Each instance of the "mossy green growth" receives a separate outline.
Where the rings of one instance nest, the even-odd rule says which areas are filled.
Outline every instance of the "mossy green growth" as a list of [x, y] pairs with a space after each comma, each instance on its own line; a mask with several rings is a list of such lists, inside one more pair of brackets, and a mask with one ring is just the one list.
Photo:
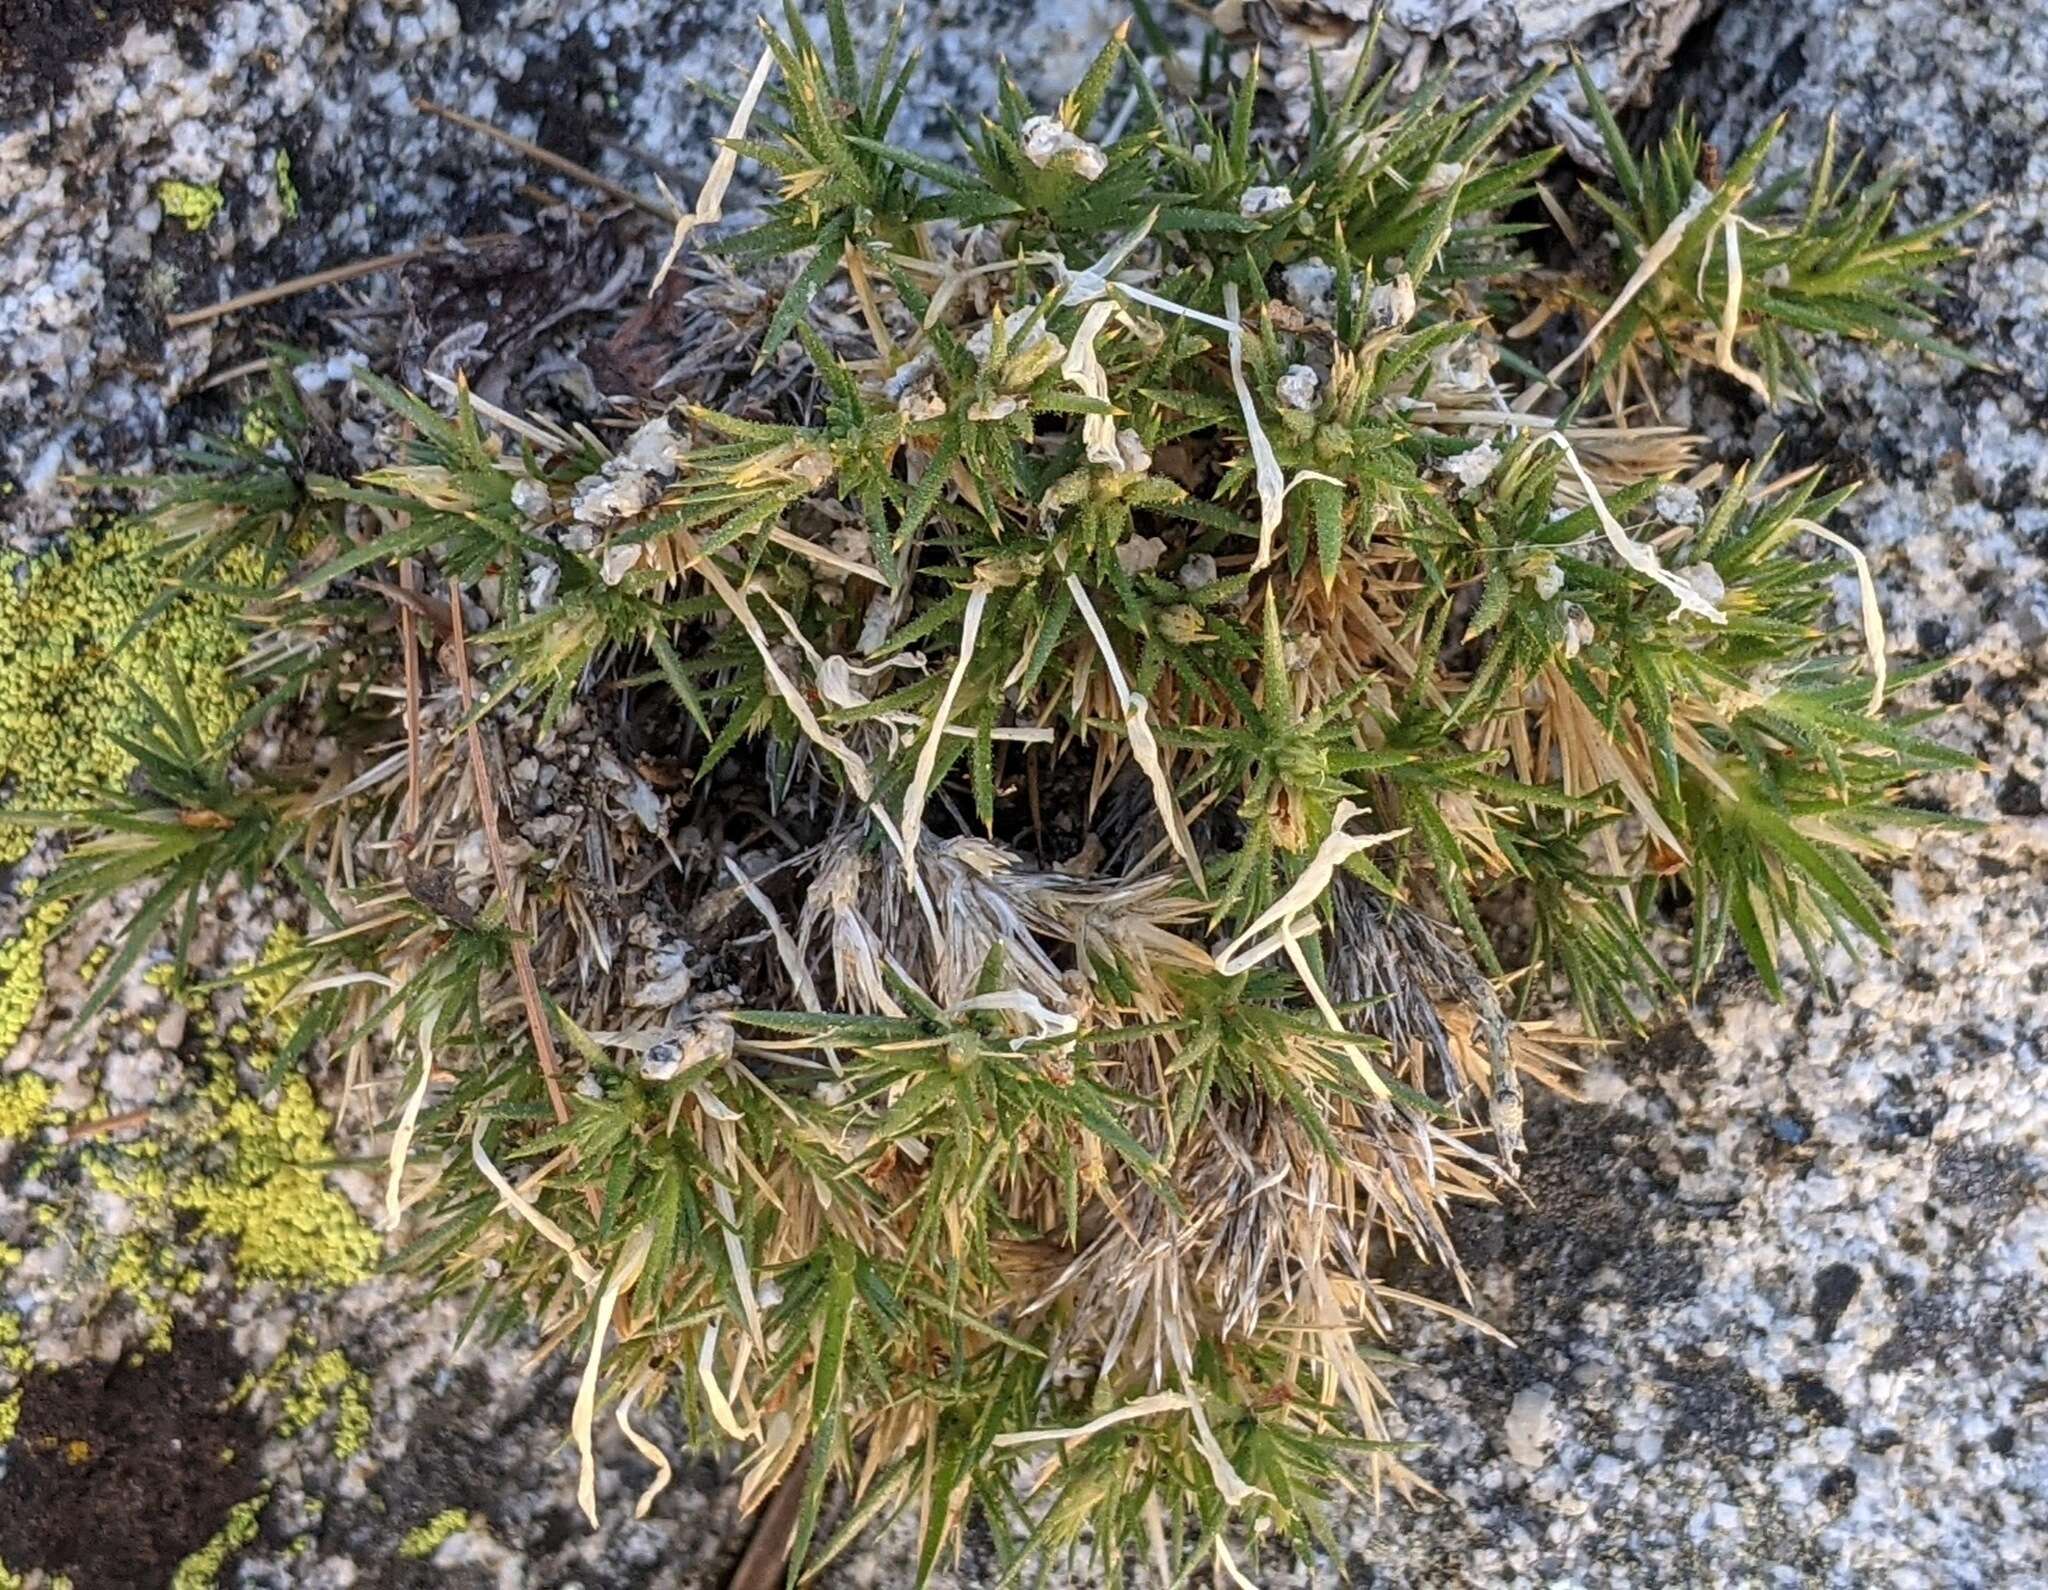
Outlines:
[[[44, 994], [44, 957], [51, 937], [67, 918], [68, 906], [54, 901], [27, 914], [19, 933], [0, 948], [0, 1057], [11, 1050], [34, 1017]], [[6, 832], [0, 829], [0, 842], [4, 842]]]
[[417, 1560], [429, 1557], [448, 1539], [469, 1527], [469, 1518], [465, 1509], [451, 1508], [441, 1512], [424, 1524], [408, 1532], [399, 1545], [398, 1554], [402, 1559]]
[[[59, 810], [121, 783], [134, 761], [117, 739], [140, 730], [146, 718], [141, 691], [160, 692], [168, 671], [177, 673], [203, 734], [220, 736], [229, 730], [248, 699], [229, 671], [244, 648], [233, 597], [187, 590], [141, 625], [162, 592], [163, 561], [159, 533], [147, 524], [124, 522], [83, 537], [69, 549], [39, 556], [0, 587], [0, 772], [10, 807]], [[0, 863], [17, 859], [29, 849], [32, 830], [0, 819]], [[224, 569], [231, 579], [247, 570]]]
[[205, 230], [214, 220], [224, 204], [224, 196], [218, 186], [193, 184], [171, 178], [158, 184], [157, 197], [167, 215], [181, 221], [188, 231], [196, 232]]
[[260, 1514], [268, 1498], [266, 1491], [232, 1508], [225, 1524], [204, 1546], [181, 1562], [171, 1581], [171, 1590], [207, 1590], [218, 1583], [221, 1572], [231, 1557], [256, 1539]]
[[51, 1115], [50, 1104], [53, 1090], [46, 1080], [30, 1071], [0, 1081], [0, 1142], [28, 1139]]
[[291, 157], [287, 149], [279, 148], [274, 161], [274, 173], [279, 201], [287, 222], [295, 221], [301, 213], [301, 199], [293, 178]]

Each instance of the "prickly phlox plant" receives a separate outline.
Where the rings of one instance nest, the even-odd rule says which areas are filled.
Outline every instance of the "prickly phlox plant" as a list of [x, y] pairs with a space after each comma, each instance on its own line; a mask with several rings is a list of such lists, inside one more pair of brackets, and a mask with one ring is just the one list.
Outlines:
[[[1798, 349], [1803, 333], [1920, 339], [1946, 227], [1888, 237], [1891, 197], [1820, 169], [1760, 186], [1770, 133], [1717, 171], [1688, 127], [1638, 153], [1600, 107], [1612, 169], [1576, 196], [1545, 153], [1507, 153], [1535, 84], [1489, 110], [1319, 84], [1303, 141], [1260, 133], [1256, 81], [1183, 86], [1115, 41], [1050, 113], [1008, 86], [947, 163], [890, 142], [913, 63], [858, 60], [837, 6], [822, 49], [795, 18], [769, 44], [658, 287], [697, 330], [675, 354], [684, 401], [575, 416], [517, 415], [452, 381], [301, 392], [286, 357], [243, 431], [173, 481], [157, 518], [169, 588], [234, 589], [246, 609], [248, 710], [227, 738], [205, 737], [173, 680], [145, 719], [126, 791], [51, 820], [80, 834], [47, 893], [142, 900], [110, 980], [234, 881], [283, 880], [306, 902], [305, 944], [261, 972], [295, 982], [292, 1060], [328, 1054], [388, 1105], [388, 1214], [409, 1263], [495, 1330], [530, 1326], [579, 1364], [583, 1507], [597, 1517], [594, 1421], [612, 1419], [667, 1483], [647, 1409], [740, 1456], [746, 1504], [799, 1487], [791, 1581], [815, 1574], [876, 1522], [909, 1512], [922, 1582], [979, 1515], [1011, 1575], [1078, 1551], [1104, 1580], [1251, 1582], [1260, 1553], [1314, 1551], [1332, 1498], [1407, 1484], [1384, 1381], [1410, 1295], [1384, 1278], [1407, 1249], [1464, 1283], [1446, 1212], [1514, 1186], [1526, 1085], [1565, 1086], [1576, 1045], [1634, 1022], [1741, 950], [1774, 990], [1780, 946], [1884, 941], [1881, 861], [1903, 783], [1952, 761], [1896, 711], [1869, 571], [1825, 521], [1843, 497], [1807, 474], [1701, 464], [1699, 441], [1652, 410], [1672, 365], [1732, 376], [1767, 401], [1826, 398]], [[758, 225], [711, 234], [737, 160], [771, 179]], [[379, 424], [352, 479], [318, 471], [367, 409]]]

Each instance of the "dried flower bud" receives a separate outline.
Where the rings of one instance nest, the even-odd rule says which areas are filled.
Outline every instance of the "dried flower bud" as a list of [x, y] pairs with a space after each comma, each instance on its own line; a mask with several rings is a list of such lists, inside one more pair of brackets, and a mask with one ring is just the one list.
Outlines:
[[1039, 115], [1027, 120], [1022, 130], [1021, 147], [1027, 159], [1042, 170], [1057, 164], [1087, 182], [1093, 182], [1106, 171], [1107, 160], [1101, 149], [1069, 130], [1056, 116]]
[[1440, 468], [1458, 480], [1467, 491], [1476, 490], [1494, 473], [1502, 461], [1502, 453], [1488, 440], [1442, 461]]
[[1416, 312], [1417, 302], [1413, 281], [1407, 273], [1400, 273], [1390, 281], [1378, 284], [1372, 290], [1368, 307], [1368, 320], [1372, 329], [1382, 331], [1405, 326]]
[[1575, 603], [1567, 603], [1564, 612], [1565, 626], [1564, 651], [1567, 659], [1576, 658], [1583, 647], [1591, 643], [1596, 633], [1592, 620], [1582, 607]]

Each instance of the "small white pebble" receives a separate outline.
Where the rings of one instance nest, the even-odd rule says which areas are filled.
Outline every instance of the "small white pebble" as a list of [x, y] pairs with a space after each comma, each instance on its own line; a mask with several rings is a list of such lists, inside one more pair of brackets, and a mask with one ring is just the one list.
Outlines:
[[639, 543], [615, 544], [606, 548], [602, 563], [602, 576], [607, 586], [616, 586], [639, 562], [642, 548]]
[[1314, 369], [1305, 365], [1297, 364], [1289, 367], [1276, 384], [1276, 392], [1282, 404], [1298, 411], [1311, 411], [1316, 407], [1319, 391], [1319, 377]]
[[1686, 582], [1703, 600], [1717, 607], [1722, 603], [1726, 595], [1725, 581], [1714, 566], [1702, 561], [1675, 571], [1676, 577]]
[[512, 506], [529, 521], [546, 518], [552, 512], [553, 506], [551, 494], [543, 482], [527, 477], [514, 483], [511, 493]]
[[1290, 305], [1303, 314], [1326, 320], [1333, 311], [1336, 274], [1334, 268], [1319, 258], [1311, 257], [1286, 267], [1283, 273], [1283, 289]]
[[1160, 538], [1143, 535], [1133, 535], [1118, 545], [1115, 550], [1115, 557], [1119, 566], [1128, 577], [1156, 570], [1165, 550], [1165, 543]]
[[1701, 523], [1703, 514], [1699, 493], [1695, 489], [1679, 484], [1670, 484], [1659, 488], [1653, 500], [1653, 510], [1658, 518], [1671, 525], [1690, 526]]
[[1454, 162], [1443, 162], [1433, 165], [1423, 181], [1420, 192], [1424, 196], [1431, 196], [1445, 192], [1460, 183], [1466, 175], [1465, 168], [1462, 164]]
[[1518, 1392], [1503, 1423], [1502, 1436], [1509, 1456], [1518, 1466], [1529, 1469], [1540, 1468], [1557, 1435], [1553, 1409], [1555, 1389], [1547, 1383], [1537, 1383]]
[[1241, 217], [1247, 219], [1261, 219], [1281, 212], [1293, 206], [1294, 198], [1290, 188], [1285, 185], [1255, 185], [1247, 188], [1241, 196], [1239, 207]]

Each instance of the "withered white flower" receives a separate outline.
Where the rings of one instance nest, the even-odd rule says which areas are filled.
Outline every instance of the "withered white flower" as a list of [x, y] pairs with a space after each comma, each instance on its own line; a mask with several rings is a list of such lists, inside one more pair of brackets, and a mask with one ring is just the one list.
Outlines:
[[1099, 147], [1076, 135], [1055, 116], [1038, 115], [1025, 122], [1020, 143], [1026, 158], [1042, 170], [1058, 164], [1088, 182], [1096, 181], [1107, 169], [1107, 158]]

